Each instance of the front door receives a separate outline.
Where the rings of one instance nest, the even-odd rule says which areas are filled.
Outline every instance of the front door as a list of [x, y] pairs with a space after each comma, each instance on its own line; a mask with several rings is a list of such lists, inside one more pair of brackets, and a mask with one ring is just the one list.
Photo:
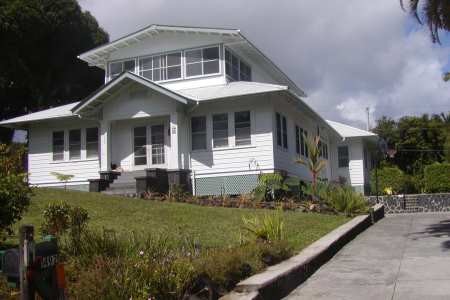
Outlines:
[[155, 167], [164, 167], [166, 159], [165, 158], [165, 135], [164, 124], [154, 124], [156, 125], [143, 126], [135, 127], [133, 131], [134, 137], [134, 169], [141, 169]]

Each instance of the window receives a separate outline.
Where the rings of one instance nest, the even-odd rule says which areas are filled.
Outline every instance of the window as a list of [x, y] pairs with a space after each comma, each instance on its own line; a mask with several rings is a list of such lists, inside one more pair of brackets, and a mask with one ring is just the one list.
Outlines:
[[305, 146], [306, 148], [305, 139], [305, 133], [303, 129], [304, 128], [300, 128], [300, 151], [301, 155], [303, 155], [304, 156], [306, 152], [305, 149], [306, 149]]
[[135, 60], [133, 59], [131, 60], [122, 61], [118, 62], [114, 62], [110, 63], [109, 68], [109, 75], [110, 79], [112, 79], [116, 77], [125, 71], [135, 72]]
[[147, 141], [147, 131], [145, 126], [141, 126], [143, 127], [138, 127], [134, 128], [134, 164], [137, 165], [146, 165], [147, 163], [146, 147]]
[[304, 152], [305, 157], [309, 158], [307, 157], [309, 157], [309, 153], [307, 141], [308, 137], [308, 131], [304, 130], [304, 140], [305, 138], [304, 146], [304, 150], [305, 154]]
[[98, 128], [96, 127], [94, 128], [87, 128], [86, 131], [86, 157], [89, 158], [94, 158], [98, 157], [98, 145], [99, 137]]
[[56, 131], [58, 132], [53, 132], [52, 139], [52, 144], [53, 160], [55, 161], [64, 160], [64, 131]]
[[70, 160], [75, 159], [81, 159], [81, 130], [79, 129], [69, 130], [69, 158]]
[[286, 150], [288, 148], [287, 133], [287, 122], [286, 117], [283, 116], [282, 119], [283, 138], [283, 146]]
[[282, 145], [282, 137], [281, 120], [281, 115], [278, 113], [276, 113], [276, 117], [277, 135], [277, 145], [281, 147]]
[[151, 134], [152, 160], [152, 164], [164, 164], [165, 162], [164, 145], [164, 125], [160, 124], [162, 125], [155, 125], [151, 126]]
[[338, 167], [341, 168], [347, 168], [349, 165], [349, 155], [348, 146], [339, 146], [338, 149]]
[[212, 74], [216, 74], [220, 72], [219, 53], [219, 46], [207, 48], [185, 51], [186, 61], [186, 77], [191, 77]]
[[299, 154], [300, 154], [300, 128], [297, 126], [295, 126], [295, 130], [296, 142], [296, 153]]
[[139, 74], [144, 77], [150, 80], [154, 81], [158, 81], [176, 79], [182, 78], [181, 69], [181, 52], [175, 52], [170, 54], [147, 57], [139, 59]]
[[192, 117], [191, 120], [192, 142], [192, 150], [205, 150], [206, 148], [206, 117], [204, 116], [200, 116], [198, 117]]
[[226, 74], [230, 80], [237, 81], [251, 81], [251, 68], [250, 66], [227, 49], [225, 49], [225, 60]]
[[228, 115], [229, 114], [225, 113], [223, 114], [219, 114], [213, 115], [213, 147], [223, 147], [228, 146]]
[[240, 112], [235, 112], [234, 116], [235, 128], [235, 146], [250, 145], [251, 143], [251, 130], [250, 111], [244, 111]]

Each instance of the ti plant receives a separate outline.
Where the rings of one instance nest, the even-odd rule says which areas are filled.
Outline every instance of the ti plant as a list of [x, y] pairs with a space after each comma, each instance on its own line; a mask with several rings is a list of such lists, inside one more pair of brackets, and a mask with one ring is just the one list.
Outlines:
[[67, 190], [66, 188], [67, 186], [67, 182], [73, 178], [74, 176], [74, 175], [58, 173], [59, 172], [51, 172], [52, 175], [56, 177], [59, 181], [64, 182], [64, 189]]
[[320, 136], [316, 136], [313, 138], [309, 138], [304, 135], [304, 139], [306, 142], [308, 155], [307, 159], [300, 158], [295, 161], [298, 163], [304, 165], [307, 167], [311, 175], [312, 179], [311, 185], [312, 191], [313, 200], [317, 200], [317, 184], [319, 175], [326, 166], [326, 161], [321, 158], [320, 141]]

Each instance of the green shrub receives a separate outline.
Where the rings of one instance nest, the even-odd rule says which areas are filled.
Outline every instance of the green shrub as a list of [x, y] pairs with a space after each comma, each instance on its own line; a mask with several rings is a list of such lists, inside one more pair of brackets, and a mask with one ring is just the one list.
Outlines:
[[282, 175], [278, 173], [269, 173], [260, 175], [258, 185], [253, 192], [255, 199], [259, 201], [272, 201], [278, 198], [282, 193], [287, 191], [288, 189], [287, 185], [284, 183], [284, 179]]
[[41, 230], [43, 234], [50, 234], [58, 236], [64, 233], [69, 229], [70, 225], [70, 216], [71, 206], [63, 201], [59, 203], [54, 203], [50, 204], [44, 209], [43, 214], [43, 221], [42, 225]]
[[279, 210], [275, 212], [266, 214], [261, 218], [257, 216], [249, 217], [248, 218], [244, 216], [242, 219], [243, 223], [243, 229], [247, 232], [251, 234], [257, 241], [269, 242], [273, 242], [277, 241], [284, 240], [285, 236], [284, 229], [284, 221], [282, 215]]
[[[401, 193], [405, 191], [405, 176], [403, 172], [397, 167], [389, 167], [388, 166], [378, 169], [378, 194], [388, 194], [390, 190], [394, 194]], [[374, 168], [371, 173], [371, 188], [372, 194], [376, 194], [376, 172]]]
[[327, 203], [338, 212], [342, 213], [350, 217], [358, 214], [367, 212], [368, 206], [367, 202], [362, 194], [356, 192], [349, 186], [335, 186], [330, 188], [328, 195]]
[[23, 157], [25, 153], [25, 149], [23, 146], [15, 145], [8, 146], [0, 143], [0, 239], [4, 237], [5, 234], [12, 234], [12, 225], [21, 219], [22, 214], [27, 208], [30, 202], [30, 198], [32, 191], [28, 186], [26, 179], [27, 175], [23, 169]]
[[424, 170], [424, 180], [425, 190], [431, 193], [450, 192], [450, 163], [437, 163], [430, 165], [426, 166]]

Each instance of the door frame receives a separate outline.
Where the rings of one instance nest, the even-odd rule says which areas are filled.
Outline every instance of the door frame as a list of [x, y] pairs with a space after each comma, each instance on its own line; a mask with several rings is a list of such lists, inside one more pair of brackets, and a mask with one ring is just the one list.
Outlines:
[[[168, 124], [167, 120], [150, 120], [144, 123], [146, 124], [133, 125], [131, 129], [132, 153], [132, 170], [144, 170], [148, 168], [167, 168], [167, 155], [170, 147], [169, 143], [171, 138], [167, 136]], [[152, 155], [151, 132], [151, 127], [156, 125], [163, 125], [164, 153], [164, 164], [152, 164]], [[134, 148], [134, 129], [138, 127], [146, 127], [146, 165], [135, 165]]]

